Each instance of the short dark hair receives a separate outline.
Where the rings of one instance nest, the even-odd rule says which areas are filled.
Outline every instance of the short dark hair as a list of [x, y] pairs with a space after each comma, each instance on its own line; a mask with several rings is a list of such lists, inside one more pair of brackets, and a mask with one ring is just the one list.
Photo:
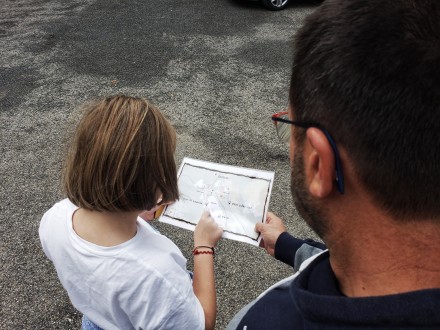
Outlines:
[[404, 220], [425, 218], [430, 219], [439, 218], [440, 211], [440, 0], [326, 0], [307, 20], [296, 36], [294, 58], [289, 96], [296, 120], [318, 122], [328, 129], [338, 145], [345, 149], [358, 177], [377, 203], [395, 217]]
[[153, 104], [145, 99], [120, 95], [115, 95], [87, 103], [83, 107], [84, 114], [75, 131], [66, 158], [63, 177], [63, 186], [68, 198], [76, 205], [90, 210], [115, 212], [122, 211], [139, 211], [154, 208], [161, 192], [164, 203], [178, 198], [177, 176], [174, 155], [176, 143], [175, 131], [168, 121]]

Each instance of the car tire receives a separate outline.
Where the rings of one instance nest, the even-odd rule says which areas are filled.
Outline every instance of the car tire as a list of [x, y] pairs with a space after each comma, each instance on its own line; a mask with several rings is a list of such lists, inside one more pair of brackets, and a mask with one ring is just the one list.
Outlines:
[[268, 9], [274, 11], [280, 10], [284, 9], [287, 5], [289, 1], [290, 0], [260, 0], [261, 3]]

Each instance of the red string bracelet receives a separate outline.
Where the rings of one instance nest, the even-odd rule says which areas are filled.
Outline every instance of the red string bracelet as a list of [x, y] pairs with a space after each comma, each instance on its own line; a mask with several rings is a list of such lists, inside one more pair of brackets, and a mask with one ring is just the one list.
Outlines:
[[[215, 255], [214, 248], [209, 246], [197, 246], [193, 249], [192, 253], [193, 255], [204, 254], [210, 254], [214, 256]], [[206, 248], [212, 250], [210, 251], [198, 251], [199, 248]]]

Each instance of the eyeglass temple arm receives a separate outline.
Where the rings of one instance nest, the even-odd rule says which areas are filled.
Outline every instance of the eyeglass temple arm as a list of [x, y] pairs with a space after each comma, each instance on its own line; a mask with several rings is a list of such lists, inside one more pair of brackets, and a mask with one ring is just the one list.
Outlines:
[[292, 124], [304, 128], [316, 127], [317, 128], [324, 132], [333, 150], [335, 157], [336, 179], [338, 191], [342, 194], [344, 193], [344, 180], [341, 161], [340, 160], [340, 155], [337, 147], [335, 142], [331, 136], [327, 129], [319, 124], [310, 123], [306, 122], [299, 122], [293, 121], [274, 115], [271, 119], [276, 122], [279, 121], [285, 123]]
[[310, 123], [306, 122], [302, 122], [292, 121], [275, 115], [271, 117], [273, 121], [277, 122], [277, 121], [290, 124], [304, 128], [316, 127], [321, 129], [321, 126], [318, 124]]
[[328, 131], [323, 127], [319, 125], [319, 129], [323, 131], [327, 138], [333, 150], [335, 157], [336, 182], [337, 184], [338, 191], [342, 194], [344, 194], [344, 179], [341, 161], [339, 151], [334, 140]]

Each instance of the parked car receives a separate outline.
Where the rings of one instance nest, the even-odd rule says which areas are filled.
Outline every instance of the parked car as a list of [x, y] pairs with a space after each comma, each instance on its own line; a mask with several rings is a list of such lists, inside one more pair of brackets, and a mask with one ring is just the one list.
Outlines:
[[289, 2], [289, 0], [260, 0], [260, 1], [264, 6], [270, 10], [281, 10], [285, 8]]

